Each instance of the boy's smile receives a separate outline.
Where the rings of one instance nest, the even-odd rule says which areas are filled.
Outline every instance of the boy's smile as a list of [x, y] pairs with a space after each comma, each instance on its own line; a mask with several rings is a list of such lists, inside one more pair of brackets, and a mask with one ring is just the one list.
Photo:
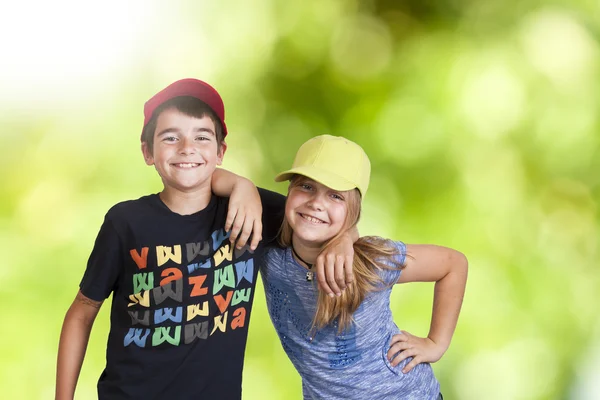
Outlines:
[[154, 138], [153, 152], [150, 152], [147, 146], [143, 146], [144, 157], [148, 165], [154, 165], [163, 182], [166, 191], [173, 191], [185, 193], [190, 193], [201, 190], [210, 192], [212, 175], [217, 165], [221, 165], [226, 146], [224, 142], [219, 150], [215, 130], [215, 126], [211, 118], [207, 116], [201, 118], [191, 117], [173, 108], [166, 109], [158, 116]]

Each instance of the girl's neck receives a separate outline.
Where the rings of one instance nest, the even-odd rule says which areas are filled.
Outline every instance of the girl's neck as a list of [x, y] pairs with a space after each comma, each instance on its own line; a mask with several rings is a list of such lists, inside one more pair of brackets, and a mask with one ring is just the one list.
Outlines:
[[321, 251], [322, 246], [306, 243], [293, 235], [292, 236], [292, 245], [293, 255], [296, 260], [303, 265], [310, 269], [316, 262], [317, 257]]
[[210, 188], [207, 190], [201, 190], [190, 192], [184, 192], [168, 188], [166, 188], [158, 194], [162, 202], [173, 212], [182, 215], [190, 215], [202, 210], [208, 206], [212, 195]]

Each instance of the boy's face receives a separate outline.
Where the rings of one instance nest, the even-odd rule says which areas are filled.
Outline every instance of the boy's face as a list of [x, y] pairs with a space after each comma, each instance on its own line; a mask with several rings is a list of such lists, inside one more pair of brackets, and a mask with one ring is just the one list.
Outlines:
[[212, 175], [217, 165], [221, 165], [226, 146], [223, 142], [219, 151], [213, 120], [207, 116], [200, 118], [190, 117], [173, 108], [165, 109], [158, 117], [154, 137], [153, 151], [151, 153], [146, 143], [142, 143], [142, 149], [147, 165], [154, 165], [163, 182], [165, 189], [172, 189], [182, 192], [191, 192], [201, 189], [210, 189]]

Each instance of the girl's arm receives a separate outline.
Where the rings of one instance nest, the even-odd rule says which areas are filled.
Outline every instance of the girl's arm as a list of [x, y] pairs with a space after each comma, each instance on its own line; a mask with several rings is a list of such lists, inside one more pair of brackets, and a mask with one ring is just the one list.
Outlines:
[[[402, 272], [398, 283], [415, 282], [435, 282], [432, 318], [428, 338], [421, 338], [404, 331], [400, 334], [394, 336], [388, 357], [394, 366], [409, 356], [414, 358], [405, 367], [402, 372], [407, 373], [418, 364], [424, 362], [437, 362], [449, 347], [457, 322], [464, 295], [467, 277], [468, 262], [464, 254], [452, 249], [440, 246], [430, 245], [407, 245], [406, 267]], [[392, 361], [392, 356], [401, 351]]]
[[56, 391], [55, 396], [56, 400], [69, 400], [73, 399], [77, 382], [87, 347], [88, 342], [93, 323], [97, 315], [102, 303], [88, 298], [79, 291], [75, 299], [66, 314], [61, 333], [59, 344], [57, 364], [56, 387]]

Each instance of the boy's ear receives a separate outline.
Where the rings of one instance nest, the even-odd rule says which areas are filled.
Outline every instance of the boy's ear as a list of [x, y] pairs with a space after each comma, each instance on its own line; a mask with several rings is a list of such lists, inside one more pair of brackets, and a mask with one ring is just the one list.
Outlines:
[[146, 164], [150, 166], [154, 164], [154, 161], [152, 153], [149, 148], [147, 143], [142, 141], [141, 148]]
[[223, 141], [220, 146], [220, 148], [217, 155], [217, 160], [216, 164], [220, 166], [222, 163], [226, 149], [227, 149], [227, 145], [225, 141]]

